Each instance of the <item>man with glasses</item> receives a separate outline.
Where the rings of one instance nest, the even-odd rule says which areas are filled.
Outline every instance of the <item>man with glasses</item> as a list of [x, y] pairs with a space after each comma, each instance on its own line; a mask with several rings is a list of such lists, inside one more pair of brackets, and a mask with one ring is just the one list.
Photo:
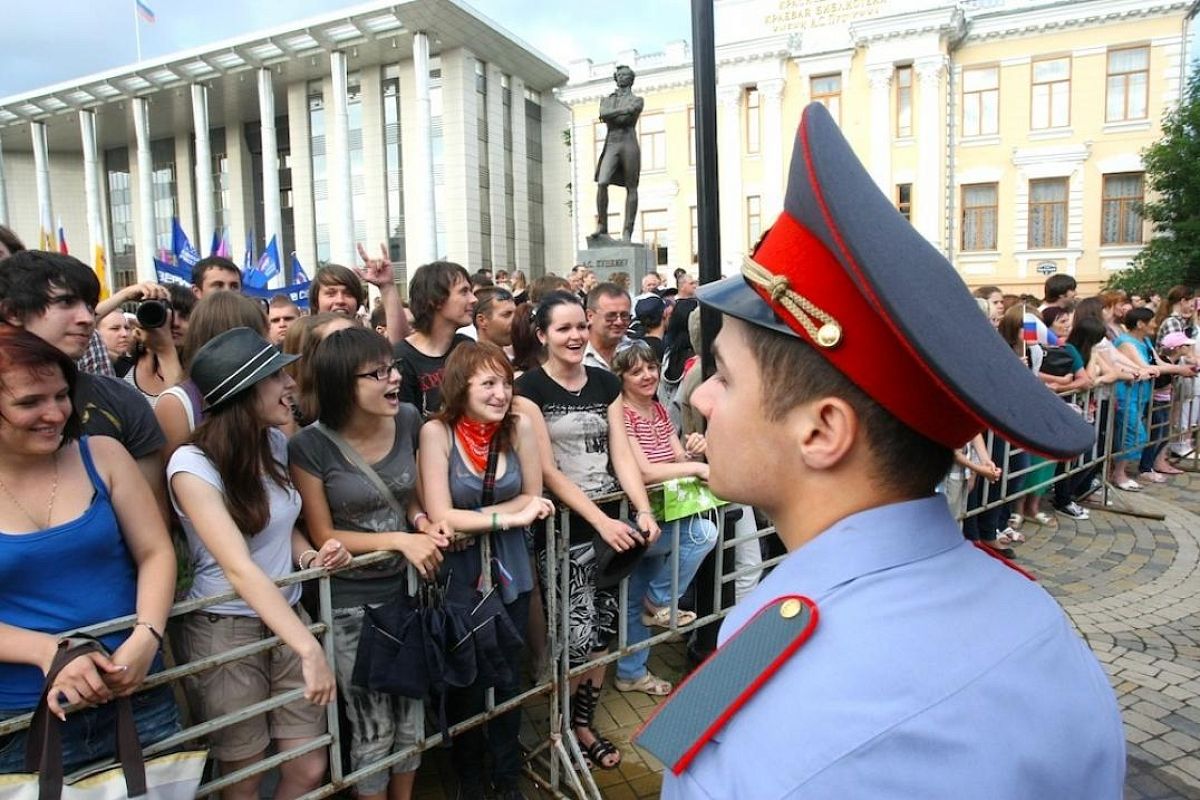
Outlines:
[[[72, 359], [78, 359], [87, 349], [94, 330], [100, 287], [94, 271], [73, 257], [49, 252], [24, 250], [0, 263], [0, 323], [24, 328], [56, 347]], [[137, 389], [120, 379], [80, 371], [77, 378], [72, 403], [82, 422], [84, 434], [116, 438], [134, 458], [159, 502], [162, 513], [166, 514], [164, 468], [159, 452], [166, 441], [149, 405]]]
[[605, 282], [597, 285], [588, 293], [586, 302], [587, 318], [590, 327], [589, 340], [584, 357], [585, 366], [598, 367], [611, 372], [610, 364], [615, 353], [629, 345], [631, 341], [626, 335], [631, 321], [631, 299], [623, 289], [614, 283]]

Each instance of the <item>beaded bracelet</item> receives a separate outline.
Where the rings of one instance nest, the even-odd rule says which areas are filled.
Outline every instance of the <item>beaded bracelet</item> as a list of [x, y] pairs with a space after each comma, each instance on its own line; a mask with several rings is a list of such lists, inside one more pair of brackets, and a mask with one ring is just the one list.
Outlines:
[[140, 626], [146, 627], [157, 641], [160, 648], [163, 644], [163, 637], [150, 622], [140, 621], [136, 622], [135, 627]]

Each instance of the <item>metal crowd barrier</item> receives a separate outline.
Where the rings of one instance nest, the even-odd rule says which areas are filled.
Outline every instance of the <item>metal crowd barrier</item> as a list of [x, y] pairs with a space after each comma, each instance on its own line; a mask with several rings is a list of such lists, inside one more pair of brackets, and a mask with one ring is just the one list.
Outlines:
[[[541, 697], [547, 700], [548, 714], [535, 742], [523, 742], [526, 754], [525, 774], [541, 790], [555, 797], [598, 798], [602, 797], [572, 731], [570, 680], [595, 668], [723, 620], [733, 605], [731, 587], [738, 579], [773, 567], [786, 556], [782, 554], [740, 568], [733, 565], [732, 553], [740, 546], [759, 546], [775, 529], [768, 525], [740, 535], [727, 529], [727, 512], [740, 507], [727, 506], [715, 512], [718, 537], [711, 556], [715, 563], [710, 580], [695, 579], [697, 606], [706, 592], [705, 612], [687, 627], [678, 625], [680, 587], [679, 560], [681, 525], [673, 528], [670, 561], [672, 571], [670, 625], [638, 642], [629, 642], [628, 613], [630, 602], [640, 604], [643, 599], [628, 597], [628, 579], [619, 585], [617, 646], [582, 665], [571, 667], [567, 646], [570, 618], [568, 605], [557, 600], [569, 596], [568, 554], [571, 522], [569, 512], [562, 508], [546, 529], [546, 553], [554, 555], [545, 564], [546, 649], [554, 667], [547, 676], [500, 704], [489, 689], [483, 711], [449, 727], [451, 737]], [[1104, 399], [1093, 389], [1063, 397], [1087, 415], [1096, 433], [1096, 443], [1089, 451], [1060, 465], [1053, 477], [1029, 486], [1024, 479], [1039, 467], [1008, 468], [1024, 452], [988, 434], [987, 443], [1004, 471], [993, 493], [964, 515], [965, 519], [1091, 470], [1100, 475], [1107, 504], [1107, 471], [1114, 458], [1131, 455], [1136, 448], [1122, 445], [1115, 393]], [[339, 721], [339, 696], [327, 708], [327, 732], [302, 746], [271, 755], [236, 772], [211, 778], [198, 789], [197, 797], [210, 796], [245, 778], [269, 772], [285, 762], [320, 748], [328, 751], [328, 780], [304, 796], [304, 800], [328, 797], [351, 788], [365, 777], [391, 768], [394, 764], [443, 744], [442, 733], [420, 734], [414, 745], [351, 773], [343, 771], [341, 753], [343, 734]], [[1173, 381], [1171, 401], [1149, 402], [1143, 412], [1148, 444], [1165, 446], [1182, 438], [1194, 445], [1200, 432], [1200, 399], [1194, 390], [1196, 381], [1189, 377]], [[303, 689], [295, 689], [212, 720], [194, 722], [178, 733], [145, 748], [148, 757], [199, 742], [204, 736], [303, 697]], [[327, 660], [333, 670], [332, 606], [330, 580], [335, 573], [311, 568], [275, 581], [280, 586], [316, 582], [319, 613], [308, 629], [322, 640]], [[170, 668], [149, 677], [142, 690], [168, 684], [282, 644], [276, 635], [257, 642]], [[178, 617], [237, 597], [230, 593], [174, 604], [170, 617]], [[137, 618], [132, 615], [85, 628], [82, 633], [99, 635], [132, 628]], [[0, 736], [27, 728], [31, 714], [0, 721]], [[367, 567], [389, 558], [388, 552], [355, 557], [351, 567]], [[595, 501], [621, 501], [621, 518], [628, 518], [626, 498], [618, 494]], [[490, 576], [488, 548], [481, 543], [482, 575]], [[1183, 468], [1200, 472], [1195, 449]], [[752, 509], [741, 507], [742, 514], [754, 514]], [[410, 584], [417, 578], [409, 571]]]
[[[1031, 454], [988, 431], [984, 437], [991, 459], [1002, 469], [1000, 481], [981, 488], [982, 502], [972, 502], [959, 519], [965, 520], [1010, 503], [1028, 494], [1052, 491], [1058, 484], [1083, 474], [1091, 474], [1098, 483], [1092, 495], [1101, 498], [1084, 505], [1139, 516], [1158, 517], [1129, 507], [1116, 507], [1109, 474], [1114, 461], [1139, 459], [1144, 449], [1168, 447], [1175, 443], [1186, 442], [1191, 451], [1180, 466], [1186, 471], [1198, 471], [1197, 437], [1200, 433], [1200, 400], [1195, 387], [1199, 379], [1188, 376], [1175, 376], [1170, 385], [1170, 400], [1154, 400], [1153, 380], [1134, 383], [1131, 393], [1144, 392], [1148, 400], [1131, 411], [1126, 403], [1119, 402], [1115, 384], [1062, 395], [1062, 399], [1078, 408], [1094, 429], [1094, 444], [1080, 456], [1058, 463], [1053, 474], [1044, 480], [1032, 481], [1026, 479], [1045, 468], [1045, 462], [1028, 463]], [[1137, 416], [1144, 434], [1126, 443], [1126, 421], [1131, 413]], [[1129, 476], [1136, 481], [1140, 470], [1134, 469]], [[977, 476], [976, 487], [984, 480]]]
[[[546, 648], [557, 666], [547, 677], [502, 703], [496, 703], [493, 690], [487, 690], [484, 711], [449, 726], [450, 738], [541, 697], [548, 698], [548, 720], [535, 743], [524, 742], [527, 754], [525, 774], [540, 789], [556, 797], [567, 797], [566, 790], [578, 797], [600, 797], [570, 729], [569, 678], [581, 671], [568, 667], [565, 641], [570, 609], [558, 607], [556, 591], [543, 591], [547, 621]], [[416, 744], [351, 773], [343, 770], [341, 751], [343, 735], [339, 720], [340, 695], [327, 706], [327, 732], [302, 745], [267, 757], [232, 773], [212, 777], [199, 787], [196, 797], [211, 796], [244, 779], [270, 772], [285, 762], [318, 749], [328, 750], [328, 780], [305, 796], [304, 800], [329, 797], [352, 787], [367, 776], [389, 769], [395, 764], [444, 744], [442, 733], [419, 730]], [[144, 748], [146, 757], [201, 745], [204, 736], [303, 698], [303, 688], [297, 688], [210, 720], [193, 721], [179, 732]], [[167, 668], [148, 677], [139, 691], [176, 684], [186, 678], [283, 644], [274, 634], [254, 643]], [[626, 582], [622, 582], [619, 646], [603, 663], [668, 640], [685, 631], [722, 619], [730, 608], [721, 606], [722, 585], [736, 579], [736, 574], [726, 574], [714, 583], [714, 610], [685, 629], [677, 626], [678, 604], [672, 601], [671, 629], [630, 645], [626, 629]], [[322, 641], [329, 668], [334, 669], [333, 638], [330, 634], [333, 616], [330, 581], [336, 573], [317, 568], [296, 572], [274, 582], [279, 586], [316, 582], [318, 613], [308, 629]], [[570, 523], [565, 509], [546, 528], [547, 552], [556, 555], [546, 563], [546, 583], [551, 586], [561, 583], [565, 595], [568, 572], [564, 570]], [[169, 617], [176, 618], [238, 597], [232, 592], [179, 602], [173, 606]], [[132, 628], [137, 620], [135, 614], [79, 629], [79, 633], [97, 636]], [[28, 728], [33, 715], [28, 714], [0, 721], [0, 737]], [[382, 552], [356, 557], [349, 568], [366, 567], [388, 559], [392, 554]], [[672, 598], [678, 596], [678, 528], [672, 552], [673, 573]], [[483, 566], [490, 565], [490, 552], [484, 539], [478, 547]], [[67, 778], [68, 782], [92, 770], [93, 765]], [[415, 570], [408, 571], [409, 588], [417, 581]], [[718, 531], [724, 532], [724, 513], [718, 516]], [[727, 541], [720, 548], [734, 548], [738, 541]], [[481, 572], [490, 581], [490, 568]]]

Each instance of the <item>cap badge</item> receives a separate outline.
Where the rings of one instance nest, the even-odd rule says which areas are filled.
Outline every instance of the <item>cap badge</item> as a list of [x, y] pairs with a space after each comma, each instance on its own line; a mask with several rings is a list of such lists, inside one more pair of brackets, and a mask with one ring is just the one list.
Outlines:
[[[775, 275], [749, 257], [743, 257], [742, 274], [748, 282], [765, 290], [776, 305], [781, 306], [804, 328], [810, 339], [822, 348], [829, 349], [838, 345], [841, 341], [843, 330], [841, 325], [833, 317], [806, 298], [791, 289], [789, 280], [786, 276]], [[821, 323], [819, 329], [817, 323]]]

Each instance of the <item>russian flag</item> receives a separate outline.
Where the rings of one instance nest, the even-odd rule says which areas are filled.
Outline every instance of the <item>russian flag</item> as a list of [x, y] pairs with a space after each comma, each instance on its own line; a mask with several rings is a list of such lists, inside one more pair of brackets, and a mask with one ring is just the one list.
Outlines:
[[150, 24], [155, 23], [156, 19], [154, 12], [151, 9], [143, 0], [135, 0], [136, 11], [139, 17], [146, 22]]
[[61, 217], [59, 216], [57, 228], [58, 249], [61, 254], [69, 254], [69, 250], [65, 235], [65, 231]]

